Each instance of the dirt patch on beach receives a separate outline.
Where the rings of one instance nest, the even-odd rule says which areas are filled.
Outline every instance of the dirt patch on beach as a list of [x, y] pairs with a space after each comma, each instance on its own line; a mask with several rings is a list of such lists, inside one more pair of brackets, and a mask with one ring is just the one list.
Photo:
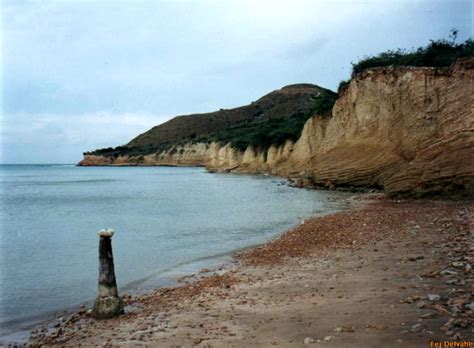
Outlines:
[[269, 244], [238, 254], [242, 265], [224, 273], [217, 273], [174, 289], [163, 289], [138, 297], [125, 297], [130, 309], [126, 315], [108, 321], [96, 321], [88, 315], [85, 308], [54, 328], [44, 331], [39, 330], [32, 335], [31, 345], [98, 346], [154, 346], [158, 347], [179, 346], [297, 346], [308, 345], [318, 347], [430, 347], [430, 341], [473, 341], [474, 281], [472, 270], [474, 263], [474, 203], [467, 201], [404, 201], [377, 199], [370, 204], [351, 211], [310, 219]]

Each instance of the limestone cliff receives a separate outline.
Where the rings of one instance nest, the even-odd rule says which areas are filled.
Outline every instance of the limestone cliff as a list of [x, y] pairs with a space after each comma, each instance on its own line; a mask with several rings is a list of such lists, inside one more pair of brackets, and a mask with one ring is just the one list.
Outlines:
[[316, 182], [329, 181], [337, 185], [376, 185], [384, 187], [388, 193], [411, 193], [417, 195], [432, 193], [463, 193], [472, 194], [474, 189], [474, 128], [473, 95], [474, 59], [460, 61], [451, 69], [417, 68], [384, 68], [365, 71], [352, 80], [349, 87], [335, 104], [332, 117], [326, 128], [324, 138], [319, 141], [308, 166]]
[[421, 68], [399, 67], [378, 68], [367, 70], [353, 77], [348, 87], [343, 91], [332, 110], [332, 117], [326, 118], [315, 116], [307, 121], [300, 137], [296, 143], [289, 141], [278, 147], [272, 146], [265, 151], [249, 147], [243, 152], [226, 145], [215, 143], [187, 143], [155, 154], [135, 157], [121, 156], [115, 158], [87, 155], [80, 165], [198, 165], [205, 166], [214, 171], [267, 172], [278, 175], [302, 178], [308, 185], [382, 187], [390, 194], [408, 193], [414, 195], [441, 194], [455, 194], [472, 195], [474, 191], [474, 124], [473, 95], [474, 59], [463, 59], [450, 68]]

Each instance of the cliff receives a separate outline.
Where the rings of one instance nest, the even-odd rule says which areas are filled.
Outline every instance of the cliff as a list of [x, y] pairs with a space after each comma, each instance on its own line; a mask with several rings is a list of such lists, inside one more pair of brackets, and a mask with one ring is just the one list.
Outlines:
[[311, 180], [318, 184], [329, 183], [335, 185], [379, 186], [384, 188], [389, 194], [408, 193], [415, 195], [438, 194], [472, 194], [474, 190], [474, 128], [473, 95], [474, 59], [458, 61], [452, 68], [381, 68], [368, 70], [356, 76], [335, 104], [332, 117], [329, 122], [314, 120], [308, 123], [301, 140], [303, 146], [307, 147], [311, 156], [295, 162], [296, 166], [308, 170]]
[[214, 141], [208, 142], [188, 141], [154, 153], [138, 156], [128, 155], [109, 157], [94, 153], [86, 154], [80, 165], [199, 165], [208, 167], [211, 171], [263, 172], [298, 178], [306, 185], [376, 187], [385, 189], [388, 194], [409, 194], [417, 196], [435, 194], [451, 195], [455, 194], [470, 195], [474, 194], [474, 128], [473, 95], [474, 59], [462, 59], [449, 68], [389, 67], [368, 69], [354, 76], [334, 105], [331, 117], [315, 116], [308, 119], [297, 141], [290, 139], [280, 144], [262, 148], [249, 145], [244, 149]]

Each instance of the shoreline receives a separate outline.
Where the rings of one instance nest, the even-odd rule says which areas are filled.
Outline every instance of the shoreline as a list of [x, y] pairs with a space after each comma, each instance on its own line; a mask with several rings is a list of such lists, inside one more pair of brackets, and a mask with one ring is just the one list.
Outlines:
[[[251, 220], [247, 223], [250, 233], [247, 238], [248, 231], [238, 236], [241, 225], [239, 221], [231, 225], [226, 225], [230, 228], [224, 232], [223, 230], [216, 230], [216, 237], [220, 235], [219, 240], [226, 239], [227, 232], [235, 230], [237, 234], [235, 240], [243, 240], [232, 244], [231, 242], [227, 245], [227, 241], [223, 241], [222, 245], [216, 245], [216, 248], [206, 248], [206, 243], [203, 243], [203, 249], [199, 252], [193, 252], [192, 255], [180, 258], [171, 258], [162, 263], [158, 262], [151, 262], [145, 265], [146, 267], [141, 267], [135, 272], [131, 272], [128, 266], [118, 268], [119, 272], [127, 273], [131, 276], [127, 278], [119, 276], [119, 282], [123, 280], [119, 285], [120, 294], [129, 293], [135, 294], [135, 290], [125, 286], [136, 280], [141, 280], [146, 278], [150, 275], [154, 277], [146, 284], [148, 292], [164, 285], [160, 282], [151, 288], [148, 285], [152, 284], [152, 281], [157, 280], [157, 268], [162, 269], [166, 267], [173, 266], [183, 261], [195, 262], [196, 260], [200, 260], [203, 256], [220, 252], [224, 250], [226, 254], [232, 253], [236, 250], [249, 245], [257, 245], [268, 240], [278, 234], [282, 233], [289, 228], [298, 223], [303, 219], [312, 214], [318, 214], [319, 208], [323, 207], [321, 211], [331, 212], [341, 199], [337, 197], [346, 197], [345, 195], [333, 194], [329, 194], [313, 192], [315, 196], [322, 196], [321, 203], [316, 197], [316, 201], [312, 200], [312, 202], [319, 202], [315, 204], [304, 205], [301, 210], [296, 209], [295, 214], [291, 214], [294, 218], [287, 219], [285, 214], [279, 215], [272, 219], [272, 212], [267, 209], [268, 213], [264, 223], [259, 223], [258, 227], [254, 226], [253, 221], [257, 220]], [[12, 296], [5, 296], [7, 306], [12, 309], [9, 313], [5, 311], [1, 325], [2, 330], [0, 340], [0, 345], [17, 342], [16, 340], [11, 340], [10, 337], [16, 337], [15, 333], [27, 330], [36, 324], [52, 318], [53, 320], [58, 312], [57, 317], [62, 317], [67, 318], [70, 312], [79, 309], [80, 305], [84, 304], [88, 307], [93, 302], [96, 295], [96, 278], [90, 278], [85, 284], [89, 286], [89, 290], [86, 295], [81, 291], [82, 285], [73, 287], [77, 289], [80, 296], [71, 296], [65, 301], [59, 302], [52, 294], [47, 288], [48, 284], [43, 288], [47, 289], [45, 292], [37, 292], [32, 290], [36, 289], [35, 284], [25, 286], [22, 294], [27, 294], [25, 301], [21, 300], [16, 302], [15, 292], [11, 291]], [[246, 175], [246, 178], [242, 178], [241, 182], [247, 182], [249, 179], [256, 183], [260, 182], [259, 186], [270, 186], [271, 190], [264, 189], [268, 192], [276, 191], [281, 192], [281, 190], [290, 193], [289, 197], [295, 197], [307, 190], [296, 190], [288, 186], [284, 180], [277, 178], [270, 178], [262, 176]], [[80, 175], [81, 180], [61, 180], [61, 184], [70, 182], [76, 184], [88, 183], [89, 175], [95, 175], [87, 170], [84, 176], [85, 180], [82, 182], [82, 173], [76, 172], [74, 168], [68, 168], [64, 169], [50, 168], [57, 173], [74, 173]], [[213, 177], [210, 179], [215, 180], [221, 177], [226, 180], [235, 176], [213, 175], [207, 174], [204, 168], [188, 168], [191, 170], [190, 174], [199, 173], [200, 177], [204, 176]], [[94, 239], [90, 245], [85, 251], [88, 252], [92, 250], [87, 260], [91, 260], [95, 263], [96, 258], [95, 247], [95, 238], [90, 238]], [[18, 173], [23, 174], [23, 169], [14, 168], [14, 171], [6, 174], [14, 176]], [[73, 293], [65, 291], [59, 294], [59, 299], [62, 300]], [[42, 184], [42, 178], [43, 172], [39, 171], [38, 177], [31, 179], [34, 181], [39, 180]], [[169, 219], [169, 224], [170, 228], [174, 228], [176, 219]], [[53, 268], [49, 265], [45, 270], [52, 274], [56, 274]], [[87, 271], [96, 270], [94, 264], [87, 266]], [[149, 249], [151, 254], [161, 254], [156, 252], [159, 249]], [[36, 176], [36, 166], [27, 165], [34, 171]], [[167, 172], [181, 172], [180, 168], [173, 171], [163, 169]], [[67, 280], [58, 284], [61, 286], [69, 284]], [[140, 242], [135, 250], [141, 250], [142, 247]], [[217, 224], [225, 223], [225, 219], [220, 221], [216, 220]], [[156, 228], [156, 224], [150, 224], [151, 229]], [[91, 177], [91, 182], [95, 183], [95, 177]], [[194, 228], [192, 225], [188, 230], [193, 232]], [[147, 170], [144, 175], [151, 177]], [[48, 165], [45, 167], [54, 167], [58, 165]], [[73, 255], [80, 255], [83, 253], [75, 253], [74, 251]], [[63, 185], [67, 188], [73, 186], [69, 185]], [[254, 219], [258, 219], [258, 215], [254, 215]], [[313, 196], [312, 192], [306, 196]], [[133, 172], [124, 172], [134, 175]], [[191, 232], [190, 238], [194, 238]], [[97, 174], [101, 176], [102, 171]], [[27, 178], [31, 177], [29, 172]], [[135, 255], [138, 255], [134, 252], [131, 256]], [[18, 179], [21, 180], [30, 180], [30, 179]], [[181, 215], [186, 218], [188, 215]], [[22, 221], [20, 218], [15, 221]], [[244, 192], [243, 196], [248, 196]], [[78, 272], [83, 272], [79, 268]], [[186, 170], [182, 173], [187, 174]], [[223, 194], [218, 196], [225, 197]], [[70, 163], [65, 165], [69, 167]], [[48, 185], [43, 187], [49, 187], [49, 182]], [[137, 285], [142, 288], [141, 284]], [[95, 237], [95, 233], [91, 235]], [[37, 278], [40, 280], [45, 278]], [[59, 230], [57, 227], [55, 231]], [[222, 208], [224, 205], [220, 205]], [[287, 202], [290, 203], [289, 199]], [[178, 228], [176, 231], [179, 232]]]
[[[256, 242], [249, 245], [220, 254], [198, 258], [192, 261], [177, 265], [123, 285], [119, 289], [120, 294], [131, 299], [146, 295], [164, 288], [172, 288], [180, 287], [183, 283], [183, 279], [195, 281], [207, 276], [214, 271], [220, 272], [234, 267], [238, 262], [234, 257], [234, 255], [259, 246], [262, 242]], [[6, 323], [1, 336], [0, 345], [20, 345], [25, 344], [30, 333], [40, 331], [50, 333], [67, 322], [69, 318], [85, 315], [85, 309], [92, 307], [94, 299], [92, 298], [87, 300], [75, 303], [63, 308], [52, 309], [47, 312], [23, 319], [16, 319]], [[339, 198], [331, 198], [330, 201], [339, 201], [337, 207], [332, 207], [323, 212], [314, 211], [308, 218], [330, 214], [349, 209], [354, 203], [350, 194]], [[269, 239], [268, 242], [287, 232], [291, 227], [287, 227]], [[203, 268], [209, 272], [202, 272]]]
[[[179, 264], [159, 272], [126, 284], [120, 288], [120, 293], [126, 296], [139, 296], [147, 294], [162, 288], [170, 288], [179, 287], [183, 279], [196, 276], [204, 268], [197, 266], [208, 260], [209, 262], [204, 269], [219, 270], [230, 267], [236, 263], [232, 256], [234, 252], [227, 253], [204, 257], [185, 263]], [[91, 299], [79, 302], [67, 307], [57, 309], [53, 309], [30, 317], [14, 319], [3, 323], [2, 331], [0, 335], [0, 346], [11, 344], [22, 344], [26, 342], [29, 336], [31, 331], [45, 324], [49, 324], [58, 321], [58, 318], [73, 316], [78, 312], [82, 312], [84, 308], [92, 308], [94, 301], [93, 297]], [[4, 338], [23, 337], [16, 342], [14, 339], [8, 340]], [[155, 278], [152, 284], [145, 285], [151, 278]]]
[[[439, 259], [439, 255], [413, 255], [410, 251], [414, 246], [406, 245], [407, 238], [419, 240], [418, 230], [426, 231], [430, 235], [439, 233], [432, 224], [447, 225], [452, 233], [463, 231], [465, 240], [472, 238], [472, 230], [474, 206], [472, 201], [389, 200], [379, 195], [372, 195], [372, 202], [364, 202], [349, 210], [319, 217], [314, 217], [265, 244], [236, 253], [235, 257], [239, 262], [238, 266], [204, 277], [201, 272], [185, 278], [182, 286], [161, 289], [136, 297], [128, 296], [123, 300], [134, 309], [123, 316], [106, 321], [97, 321], [91, 318], [85, 309], [73, 314], [65, 323], [47, 333], [38, 331], [32, 335], [31, 345], [79, 344], [94, 345], [105, 344], [109, 346], [148, 345], [169, 346], [186, 343], [193, 345], [241, 345], [270, 344], [267, 332], [263, 333], [258, 324], [252, 320], [275, 306], [269, 306], [276, 294], [249, 296], [250, 289], [271, 287], [271, 283], [279, 282], [281, 303], [295, 290], [294, 278], [299, 281], [307, 268], [318, 268], [317, 277], [322, 276], [330, 259], [329, 267], [338, 267], [349, 257], [363, 259], [367, 253], [379, 253], [378, 258], [395, 257], [396, 262], [384, 267], [385, 271], [406, 263], [411, 267], [431, 257]], [[422, 342], [429, 345], [429, 340], [469, 339], [473, 334], [468, 332], [472, 310], [467, 307], [474, 299], [464, 293], [457, 312], [469, 316], [451, 320], [451, 324], [457, 320], [466, 326], [459, 325], [453, 330], [440, 331], [440, 317], [453, 315], [444, 303], [452, 294], [441, 296], [442, 302], [432, 303], [424, 298], [430, 294], [407, 296], [389, 305], [388, 311], [398, 312], [405, 327], [400, 328], [400, 322], [375, 327], [366, 327], [362, 336], [372, 337], [361, 340], [361, 346], [369, 347], [371, 342], [380, 341], [389, 346], [416, 346]], [[299, 345], [308, 341], [341, 344], [340, 336], [357, 336], [353, 321], [348, 327], [344, 318], [323, 337], [308, 336], [298, 340], [286, 337], [273, 340], [278, 344]], [[318, 289], [295, 300], [300, 306], [298, 313], [305, 307], [319, 304], [312, 299], [319, 294]], [[409, 280], [398, 279], [393, 285], [399, 288], [392, 296], [422, 287], [413, 287]], [[222, 320], [233, 323], [227, 330], [211, 330], [195, 322], [208, 322], [217, 327]], [[243, 314], [234, 313], [238, 307], [245, 312], [253, 311], [251, 307], [259, 309], [238, 325], [234, 322]], [[327, 279], [333, 292], [341, 286], [336, 273]], [[457, 280], [461, 287], [473, 286], [468, 270], [462, 280]], [[470, 254], [461, 257], [466, 265], [473, 262], [468, 243], [466, 249], [458, 252]], [[388, 277], [383, 279], [386, 287], [379, 289], [382, 296], [391, 291]], [[327, 299], [319, 298], [325, 305], [339, 307], [339, 294], [331, 304]], [[392, 256], [396, 243], [405, 244], [405, 250], [399, 250]], [[289, 308], [284, 313], [295, 311], [294, 299], [286, 304]], [[422, 308], [434, 310], [436, 314], [426, 313], [417, 319]], [[364, 305], [356, 317], [367, 318], [362, 313], [372, 306]], [[328, 321], [319, 317], [315, 311], [317, 327]], [[424, 281], [432, 281], [438, 278], [416, 274]], [[242, 332], [242, 327], [252, 327], [253, 335]], [[286, 326], [284, 318], [273, 317], [267, 323], [283, 320], [282, 325]], [[400, 303], [410, 304], [410, 309], [399, 310]], [[435, 247], [436, 242], [423, 241], [422, 246], [429, 245]], [[388, 251], [382, 252], [382, 247], [370, 247], [382, 243]], [[399, 278], [405, 275], [399, 271], [392, 276]], [[355, 271], [363, 267], [357, 264], [351, 264]], [[380, 282], [380, 279], [366, 278], [368, 282]], [[307, 279], [306, 282], [315, 281], [320, 288], [325, 283]], [[303, 284], [303, 291], [313, 286], [310, 284]], [[387, 312], [378, 321], [387, 321]], [[231, 302], [232, 315], [226, 302]], [[465, 220], [458, 221], [458, 214]], [[275, 334], [279, 334], [281, 328], [277, 328]], [[393, 331], [387, 336], [384, 331]], [[372, 301], [366, 297], [363, 302]], [[349, 307], [358, 304], [350, 302]], [[450, 285], [456, 284], [448, 279]], [[403, 271], [410, 273], [407, 267]]]
[[[139, 298], [144, 295], [148, 295], [161, 289], [173, 289], [182, 286], [183, 282], [196, 281], [209, 276], [209, 273], [226, 271], [236, 266], [239, 262], [234, 256], [247, 251], [259, 247], [263, 243], [256, 243], [238, 249], [221, 254], [210, 256], [202, 257], [187, 263], [177, 265], [169, 269], [161, 271], [159, 279], [155, 279], [154, 285], [149, 285], [144, 288], [135, 288], [133, 284], [138, 283], [146, 282], [148, 278], [157, 278], [157, 274], [153, 274], [145, 278], [126, 284], [119, 288], [119, 293], [128, 298]], [[25, 345], [29, 340], [30, 333], [38, 331], [46, 332], [44, 328], [48, 328], [48, 332], [57, 327], [58, 322], [63, 324], [62, 320], [58, 320], [58, 318], [73, 318], [79, 315], [84, 315], [84, 309], [92, 306], [95, 299], [89, 299], [64, 308], [54, 309], [47, 312], [23, 319], [16, 319], [6, 323], [8, 326], [1, 335], [0, 345]], [[352, 209], [355, 204], [353, 198], [362, 194], [354, 192], [354, 196], [348, 196], [340, 199], [339, 207], [331, 209], [324, 213], [318, 212], [314, 212], [309, 218], [331, 214], [345, 210]], [[266, 243], [270, 242], [276, 238], [294, 228], [290, 227], [270, 238]], [[204, 260], [209, 260], [212, 264], [204, 265], [204, 268], [195, 266]], [[184, 271], [178, 271], [183, 267], [190, 267], [194, 270]], [[243, 175], [256, 175], [249, 173], [235, 173]], [[224, 258], [227, 259], [216, 262], [216, 260]], [[171, 275], [163, 276], [163, 274], [172, 273]], [[273, 176], [277, 179], [283, 179], [277, 176]], [[286, 182], [285, 185], [293, 187]]]
[[[289, 187], [327, 191], [344, 192], [356, 194], [380, 194], [384, 193], [384, 188], [377, 185], [351, 185], [328, 182], [324, 184], [317, 184], [313, 182], [308, 182], [302, 173], [276, 173], [271, 170], [260, 170], [256, 171], [238, 170], [239, 167], [212, 168], [204, 164], [194, 163], [196, 164], [141, 164], [137, 163], [107, 164], [108, 163], [101, 164], [85, 165], [80, 162], [74, 165], [75, 167], [92, 168], [96, 167], [100, 168], [107, 167], [125, 168], [130, 167], [145, 167], [196, 168], [204, 168], [208, 174], [229, 174], [255, 176], [269, 176], [279, 180], [284, 180]], [[409, 195], [402, 195], [403, 198], [413, 198]], [[466, 199], [462, 195], [454, 199]]]

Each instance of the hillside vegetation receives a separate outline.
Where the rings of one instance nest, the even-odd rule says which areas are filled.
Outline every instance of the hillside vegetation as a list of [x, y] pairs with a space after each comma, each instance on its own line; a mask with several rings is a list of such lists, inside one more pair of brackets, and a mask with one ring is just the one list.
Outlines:
[[[455, 42], [457, 31], [453, 31], [453, 36], [452, 41], [442, 40], [432, 41], [427, 45], [410, 51], [402, 49], [392, 50], [386, 51], [374, 56], [365, 57], [357, 63], [352, 63], [352, 76], [370, 68], [393, 66], [430, 67], [446, 67], [452, 65], [457, 59], [465, 57], [474, 57], [474, 42], [471, 38], [462, 43], [456, 44]], [[344, 89], [349, 84], [350, 80], [340, 82], [338, 90]]]
[[297, 140], [307, 119], [315, 115], [328, 116], [337, 98], [337, 94], [329, 90], [310, 84], [296, 84], [287, 86], [266, 95], [249, 105], [227, 110], [223, 109], [210, 113], [180, 116], [153, 128], [131, 140], [128, 144], [114, 148], [107, 148], [84, 153], [109, 157], [117, 157], [121, 155], [137, 156], [160, 152], [171, 148], [177, 145], [192, 142], [207, 142], [216, 141], [222, 143], [230, 143], [233, 147], [243, 150], [249, 145], [259, 148], [267, 149], [272, 144], [279, 145], [288, 139]]
[[296, 141], [300, 136], [305, 123], [312, 115], [319, 115], [324, 117], [328, 117], [337, 98], [337, 94], [329, 90], [321, 89], [317, 95], [311, 95], [308, 99], [302, 100], [303, 103], [300, 108], [290, 108], [283, 110], [274, 117], [266, 117], [263, 112], [257, 117], [251, 118], [237, 123], [227, 128], [200, 138], [196, 141], [203, 142], [209, 142], [214, 141], [223, 144], [230, 143], [233, 147], [243, 151], [250, 145], [256, 148], [267, 149], [272, 145], [280, 146], [288, 140]]

